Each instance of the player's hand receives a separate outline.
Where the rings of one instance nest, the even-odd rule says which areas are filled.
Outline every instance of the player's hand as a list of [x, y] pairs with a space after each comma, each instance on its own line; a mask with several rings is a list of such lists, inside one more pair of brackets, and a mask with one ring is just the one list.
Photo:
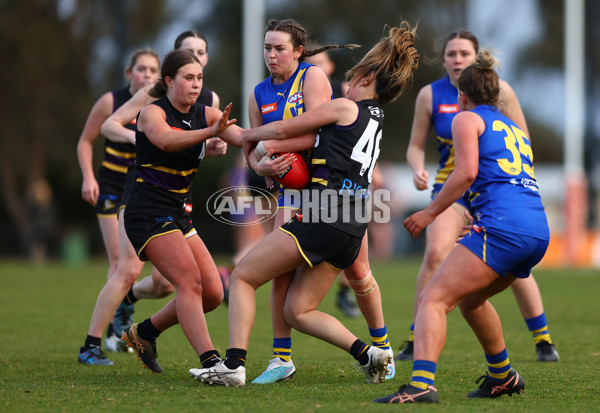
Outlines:
[[419, 190], [425, 190], [429, 188], [428, 183], [428, 171], [424, 169], [418, 172], [413, 175], [413, 183], [416, 189]]
[[212, 136], [217, 136], [221, 133], [225, 131], [228, 127], [236, 123], [238, 119], [233, 119], [229, 120], [229, 116], [232, 108], [232, 103], [230, 102], [225, 108], [219, 121], [211, 125], [212, 131]]
[[469, 212], [468, 210], [464, 210], [464, 215], [468, 223], [464, 225], [460, 234], [456, 242], [458, 243], [460, 241], [470, 232], [473, 227], [473, 218]]
[[228, 146], [226, 142], [219, 138], [213, 137], [208, 140], [206, 144], [206, 156], [221, 156], [226, 154]]
[[433, 221], [436, 218], [426, 210], [428, 209], [424, 209], [413, 214], [404, 220], [404, 227], [409, 231], [410, 235], [416, 238], [423, 229]]
[[93, 206], [96, 206], [99, 195], [99, 185], [95, 179], [91, 180], [84, 180], [82, 186], [82, 199], [86, 202]]
[[287, 171], [291, 164], [293, 160], [289, 155], [282, 155], [272, 159], [271, 158], [273, 154], [270, 150], [268, 154], [261, 159], [255, 169], [258, 174], [266, 176], [280, 175]]

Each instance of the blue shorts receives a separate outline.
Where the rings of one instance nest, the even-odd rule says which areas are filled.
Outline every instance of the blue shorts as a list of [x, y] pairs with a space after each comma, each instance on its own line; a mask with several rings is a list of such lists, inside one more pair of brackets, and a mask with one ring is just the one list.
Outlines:
[[[454, 202], [463, 206], [469, 211], [470, 211], [470, 203], [468, 197], [468, 191], [463, 194], [461, 198]], [[443, 184], [438, 183], [434, 183], [431, 195], [431, 200], [433, 201], [440, 191], [443, 186]]]
[[483, 227], [477, 230], [473, 229], [459, 242], [480, 258], [485, 263], [501, 276], [509, 273], [519, 278], [525, 278], [529, 276], [533, 267], [540, 262], [544, 256], [550, 241], [527, 236], [504, 232], [500, 235], [488, 232]]

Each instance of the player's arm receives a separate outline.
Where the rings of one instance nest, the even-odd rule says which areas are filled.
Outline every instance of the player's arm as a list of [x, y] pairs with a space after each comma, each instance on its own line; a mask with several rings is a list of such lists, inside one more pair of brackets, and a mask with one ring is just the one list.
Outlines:
[[218, 119], [211, 117], [212, 123], [207, 127], [202, 129], [189, 131], [177, 130], [173, 130], [170, 125], [166, 122], [166, 115], [162, 108], [155, 105], [149, 105], [143, 108], [138, 119], [137, 127], [139, 131], [145, 133], [151, 143], [161, 150], [168, 152], [173, 152], [188, 148], [212, 137], [221, 135], [227, 128], [235, 123], [236, 119], [230, 120], [228, 118], [231, 108], [230, 103]]
[[479, 137], [485, 129], [485, 123], [481, 117], [473, 112], [468, 111], [457, 114], [452, 123], [452, 132], [455, 154], [455, 168], [446, 181], [439, 193], [429, 205], [428, 207], [411, 215], [404, 222], [404, 226], [414, 238], [441, 213], [449, 207], [464, 194], [476, 178], [478, 172], [479, 156]]
[[[245, 130], [233, 124], [237, 122], [236, 118], [228, 121], [228, 127], [218, 133], [217, 136], [227, 143], [238, 147], [242, 147], [243, 141], [243, 137], [242, 132]], [[219, 122], [225, 117], [226, 120], [230, 113], [232, 107], [232, 103], [229, 103], [223, 112], [213, 107], [205, 107], [205, 115], [209, 126]]]
[[148, 85], [140, 90], [130, 99], [120, 107], [107, 119], [103, 122], [101, 129], [102, 133], [111, 140], [116, 142], [135, 143], [135, 131], [126, 128], [125, 126], [134, 120], [143, 107], [153, 102], [157, 99], [147, 94], [154, 85]]
[[524, 132], [526, 136], [530, 138], [524, 114], [517, 97], [514, 91], [508, 83], [500, 79], [500, 91], [498, 107], [503, 114], [515, 122], [520, 129]]
[[99, 136], [102, 123], [111, 115], [113, 104], [113, 94], [109, 92], [103, 95], [94, 105], [90, 111], [77, 145], [77, 154], [79, 163], [83, 178], [81, 193], [83, 200], [95, 207], [99, 194], [99, 186], [94, 174], [93, 163], [93, 145]]
[[257, 142], [265, 140], [287, 140], [296, 136], [308, 133], [330, 124], [348, 124], [355, 120], [358, 115], [358, 107], [356, 103], [346, 98], [340, 98], [326, 102], [316, 110], [305, 112], [295, 117], [288, 119], [274, 122], [255, 128], [244, 131], [244, 138], [246, 142]]
[[419, 91], [415, 104], [415, 110], [411, 129], [411, 133], [406, 155], [408, 164], [413, 173], [413, 183], [417, 190], [422, 190], [428, 189], [428, 172], [425, 168], [425, 151], [426, 143], [431, 127], [432, 105], [432, 93], [431, 86], [427, 85]]
[[[312, 110], [331, 100], [332, 92], [331, 85], [328, 78], [320, 68], [313, 66], [308, 69], [306, 75], [303, 88], [304, 110], [304, 114]], [[313, 148], [316, 136], [316, 129], [301, 134], [291, 135], [294, 137], [285, 141], [273, 142], [264, 142], [265, 151], [272, 151], [273, 153], [288, 152], [296, 152]]]

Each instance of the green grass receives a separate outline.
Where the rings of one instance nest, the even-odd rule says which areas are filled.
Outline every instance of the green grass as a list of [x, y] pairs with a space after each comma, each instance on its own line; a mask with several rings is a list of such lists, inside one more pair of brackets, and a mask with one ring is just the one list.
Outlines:
[[[555, 411], [600, 411], [600, 343], [599, 312], [600, 277], [597, 271], [571, 270], [535, 271], [544, 300], [551, 333], [562, 358], [557, 364], [536, 363], [532, 340], [511, 293], [507, 291], [492, 299], [502, 320], [511, 363], [526, 380], [526, 394], [492, 400], [466, 400], [465, 394], [477, 387], [473, 381], [486, 370], [482, 352], [474, 336], [457, 310], [449, 314], [447, 343], [439, 361], [436, 382], [442, 403], [436, 406], [383, 406], [372, 403], [373, 398], [393, 392], [410, 377], [411, 363], [397, 364], [396, 379], [376, 386], [366, 384], [361, 373], [355, 372], [351, 355], [318, 340], [298, 333], [293, 334], [293, 358], [298, 369], [295, 380], [266, 386], [249, 385], [243, 388], [208, 387], [190, 378], [187, 371], [200, 363], [178, 327], [164, 333], [158, 341], [159, 359], [164, 371], [161, 375], [149, 373], [132, 354], [109, 354], [116, 365], [107, 367], [83, 366], [76, 362], [78, 349], [83, 343], [96, 297], [104, 282], [106, 265], [104, 261], [94, 261], [81, 268], [68, 267], [55, 263], [37, 267], [14, 261], [0, 262], [0, 411], [157, 411], [249, 412], [254, 411], [332, 412], [340, 411], [380, 412], [401, 409], [405, 411]], [[395, 350], [406, 337], [411, 316], [417, 260], [375, 264], [372, 269], [383, 291], [384, 308], [390, 339]], [[270, 357], [272, 338], [267, 300], [269, 287], [259, 289], [257, 318], [250, 342], [247, 372], [250, 380], [260, 374]], [[207, 316], [213, 342], [222, 353], [227, 346], [227, 308], [222, 306]], [[368, 331], [363, 319], [344, 319], [334, 305], [334, 297], [332, 291], [321, 306], [323, 310], [337, 316], [362, 340], [368, 341]], [[140, 322], [166, 303], [164, 299], [138, 301], [134, 318]]]

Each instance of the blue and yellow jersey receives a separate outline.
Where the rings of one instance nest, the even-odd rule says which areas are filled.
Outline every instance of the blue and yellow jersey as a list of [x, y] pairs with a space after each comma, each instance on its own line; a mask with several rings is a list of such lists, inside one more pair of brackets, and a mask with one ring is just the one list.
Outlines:
[[255, 87], [254, 94], [258, 107], [262, 115], [263, 124], [267, 124], [274, 121], [289, 119], [298, 115], [304, 112], [304, 104], [303, 87], [306, 73], [311, 64], [299, 62], [298, 68], [292, 76], [285, 82], [281, 84], [272, 84], [272, 76], [270, 76]]
[[533, 157], [530, 141], [523, 131], [511, 120], [494, 107], [481, 104], [471, 111], [482, 117], [486, 127], [479, 139], [479, 166], [478, 175], [468, 191], [475, 224], [481, 227], [499, 233], [506, 232], [529, 236], [543, 240], [549, 240], [549, 231], [545, 211], [541, 199], [537, 182], [534, 174]]
[[[304, 102], [303, 89], [306, 73], [309, 68], [314, 65], [303, 62], [299, 62], [298, 67], [292, 76], [285, 82], [281, 84], [273, 84], [271, 75], [255, 87], [254, 92], [255, 99], [262, 116], [263, 125], [276, 121], [289, 119], [298, 115], [304, 112]], [[278, 207], [286, 207], [286, 201], [283, 196], [284, 185], [280, 185], [280, 193], [278, 199]], [[305, 151], [302, 155], [308, 161], [309, 153]]]
[[435, 131], [438, 142], [438, 150], [440, 154], [438, 169], [435, 179], [435, 183], [443, 184], [455, 167], [454, 150], [451, 129], [452, 121], [455, 115], [460, 111], [457, 100], [459, 90], [450, 83], [449, 76], [432, 83], [431, 82], [432, 96], [432, 114], [431, 121]]

